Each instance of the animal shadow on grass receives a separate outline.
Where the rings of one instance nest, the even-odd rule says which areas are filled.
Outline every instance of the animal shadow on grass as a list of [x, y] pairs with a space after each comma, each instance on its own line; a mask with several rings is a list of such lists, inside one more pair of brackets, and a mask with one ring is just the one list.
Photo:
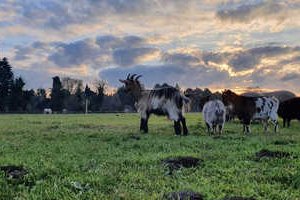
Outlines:
[[257, 161], [261, 160], [263, 158], [276, 158], [280, 159], [281, 158], [296, 158], [296, 156], [294, 156], [290, 153], [282, 151], [271, 151], [266, 149], [262, 149], [262, 150], [256, 153], [255, 154], [255, 159], [253, 160]]
[[271, 144], [278, 145], [287, 145], [294, 144], [297, 142], [293, 140], [277, 140], [275, 141]]
[[166, 167], [168, 168], [168, 175], [172, 175], [173, 173], [173, 171], [178, 170], [182, 168], [190, 168], [197, 167], [201, 165], [203, 165], [204, 160], [197, 158], [188, 156], [186, 157], [181, 157], [167, 158], [162, 160], [162, 164]]
[[194, 192], [190, 191], [181, 191], [177, 192], [172, 192], [165, 194], [164, 193], [163, 199], [168, 200], [204, 200], [203, 195], [202, 195], [199, 193]]
[[132, 134], [132, 135], [127, 136], [123, 138], [123, 141], [134, 140], [138, 140], [136, 141], [141, 140], [141, 136]]
[[238, 141], [242, 141], [246, 140], [246, 137], [244, 136], [226, 135], [226, 134], [221, 135], [215, 134], [217, 135], [212, 135], [212, 139], [228, 140], [232, 141], [233, 140]]
[[35, 184], [34, 181], [29, 178], [26, 178], [26, 175], [29, 173], [27, 169], [26, 169], [22, 166], [6, 165], [8, 166], [0, 166], [0, 170], [4, 172], [7, 182], [13, 185], [24, 184], [27, 186], [31, 187]]
[[284, 187], [289, 188], [291, 187], [295, 189], [300, 189], [300, 172], [298, 172], [295, 174], [292, 172], [286, 172], [282, 174], [281, 173], [273, 175], [273, 176], [268, 177], [267, 181], [272, 182], [276, 182], [282, 184]]

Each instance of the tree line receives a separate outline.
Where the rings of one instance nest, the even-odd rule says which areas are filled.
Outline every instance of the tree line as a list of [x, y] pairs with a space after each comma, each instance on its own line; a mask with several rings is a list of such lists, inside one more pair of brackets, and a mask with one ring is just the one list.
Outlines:
[[84, 112], [87, 104], [88, 112], [103, 112], [122, 111], [127, 108], [132, 109], [134, 108], [134, 101], [130, 95], [126, 94], [123, 87], [118, 88], [116, 93], [112, 95], [106, 95], [106, 89], [107, 85], [105, 81], [100, 80], [96, 81], [90, 87], [87, 83], [84, 87], [82, 80], [67, 77], [61, 78], [58, 76], [52, 77], [52, 88], [48, 90], [44, 88], [40, 88], [36, 90], [30, 89], [25, 89], [26, 84], [22, 77], [15, 77], [11, 66], [7, 58], [3, 58], [0, 62], [0, 113], [20, 113], [24, 112], [29, 113], [40, 113], [46, 108], [50, 108], [55, 112]]
[[[83, 113], [87, 110], [90, 112], [134, 112], [135, 110], [133, 97], [125, 92], [124, 87], [119, 87], [113, 95], [106, 94], [107, 84], [104, 80], [98, 80], [90, 85], [84, 85], [82, 80], [66, 77], [61, 78], [58, 76], [52, 77], [52, 88], [50, 89], [40, 88], [35, 90], [31, 89], [25, 89], [26, 82], [20, 77], [15, 77], [12, 68], [7, 58], [3, 58], [0, 62], [0, 113], [39, 113], [43, 112], [45, 108], [51, 108], [53, 112]], [[209, 89], [192, 89], [188, 88], [184, 92], [191, 100], [189, 107], [189, 111], [196, 112], [201, 111], [206, 98], [212, 94]], [[175, 86], [180, 89], [178, 85]]]

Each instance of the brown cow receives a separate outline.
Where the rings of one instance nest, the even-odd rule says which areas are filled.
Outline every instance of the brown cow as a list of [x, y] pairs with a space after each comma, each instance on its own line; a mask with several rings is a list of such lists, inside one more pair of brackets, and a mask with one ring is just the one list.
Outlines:
[[280, 103], [278, 111], [278, 115], [283, 118], [283, 127], [285, 127], [287, 123], [287, 127], [290, 127], [290, 122], [292, 119], [296, 119], [300, 120], [300, 97], [296, 97], [285, 101], [281, 103]]

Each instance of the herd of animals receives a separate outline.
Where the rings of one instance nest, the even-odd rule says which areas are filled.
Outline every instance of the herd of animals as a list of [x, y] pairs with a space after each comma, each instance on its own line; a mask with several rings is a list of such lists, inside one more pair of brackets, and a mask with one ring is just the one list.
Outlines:
[[[274, 97], [249, 97], [238, 95], [230, 90], [226, 90], [222, 92], [222, 100], [211, 100], [206, 102], [203, 107], [202, 113], [207, 127], [208, 133], [217, 133], [221, 134], [226, 120], [226, 113], [230, 111], [232, 115], [238, 118], [243, 125], [243, 133], [250, 133], [250, 123], [254, 120], [260, 120], [264, 126], [264, 131], [267, 131], [268, 124], [269, 120], [274, 126], [274, 132], [276, 132], [278, 128], [278, 115], [283, 118], [283, 127], [290, 127], [290, 121], [294, 119], [300, 120], [300, 97], [293, 98], [280, 103], [278, 99]], [[126, 92], [132, 95], [135, 101], [135, 105], [138, 111], [141, 115], [140, 126], [140, 130], [146, 133], [148, 132], [148, 120], [151, 114], [162, 115], [167, 116], [170, 120], [174, 121], [174, 130], [176, 135], [188, 135], [188, 129], [186, 124], [186, 120], [183, 114], [183, 106], [189, 102], [189, 98], [182, 94], [178, 89], [167, 84], [159, 85], [150, 90], [145, 89], [139, 78], [142, 76], [135, 74], [131, 75], [129, 73], [126, 79], [120, 79], [119, 81], [124, 84]]]

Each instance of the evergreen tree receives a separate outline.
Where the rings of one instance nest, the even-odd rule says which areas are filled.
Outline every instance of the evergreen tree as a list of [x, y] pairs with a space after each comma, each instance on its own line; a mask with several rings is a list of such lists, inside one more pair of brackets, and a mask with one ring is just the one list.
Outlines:
[[7, 59], [8, 58], [2, 58], [4, 59], [0, 60], [0, 111], [8, 111], [9, 105], [9, 96], [11, 95], [11, 91], [13, 83], [14, 76], [13, 75], [12, 68], [9, 63]]
[[53, 77], [53, 83], [51, 93], [51, 107], [53, 111], [62, 111], [63, 107], [64, 97], [64, 93], [62, 88], [62, 84], [59, 77], [58, 76], [54, 76], [56, 77]]
[[8, 99], [9, 99], [8, 106], [9, 104], [9, 110], [12, 111], [22, 111], [26, 105], [26, 104], [23, 93], [23, 88], [25, 85], [25, 83], [21, 77], [15, 79], [11, 88], [11, 93]]

